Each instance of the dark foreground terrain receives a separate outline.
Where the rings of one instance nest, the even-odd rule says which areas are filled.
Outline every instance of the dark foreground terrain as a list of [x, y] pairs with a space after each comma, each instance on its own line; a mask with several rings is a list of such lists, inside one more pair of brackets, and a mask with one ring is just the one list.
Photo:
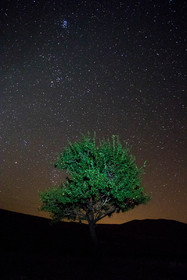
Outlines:
[[96, 229], [99, 240], [99, 250], [96, 254], [93, 254], [87, 225], [71, 223], [61, 223], [51, 226], [48, 219], [36, 217], [0, 210], [0, 279], [15, 280], [19, 279], [24, 280], [34, 279], [38, 280], [81, 279], [94, 279], [99, 280], [144, 279], [175, 280], [187, 279], [187, 225], [179, 222], [167, 220], [144, 220], [140, 221], [136, 220], [120, 225], [97, 225]]

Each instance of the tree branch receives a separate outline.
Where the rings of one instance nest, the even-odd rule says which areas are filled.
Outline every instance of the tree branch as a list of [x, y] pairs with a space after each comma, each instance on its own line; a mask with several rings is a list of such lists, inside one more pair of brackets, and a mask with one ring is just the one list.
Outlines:
[[114, 213], [116, 209], [116, 207], [112, 207], [114, 208], [107, 211], [107, 212], [97, 218], [96, 218], [95, 222], [97, 222], [107, 216]]

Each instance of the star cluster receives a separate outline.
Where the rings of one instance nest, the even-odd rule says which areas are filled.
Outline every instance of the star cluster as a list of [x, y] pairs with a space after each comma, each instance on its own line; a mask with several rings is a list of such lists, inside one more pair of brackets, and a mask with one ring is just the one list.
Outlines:
[[43, 214], [38, 212], [39, 202], [38, 189], [43, 190], [62, 181], [66, 175], [54, 169], [51, 163], [55, 160], [56, 156], [67, 144], [68, 140], [73, 141], [80, 139], [82, 133], [96, 131], [98, 138], [109, 137], [113, 134], [119, 135], [122, 142], [132, 144], [132, 153], [136, 156], [138, 165], [148, 160], [144, 182], [147, 191], [152, 194], [152, 199], [147, 206], [141, 206], [129, 213], [115, 215], [105, 222], [118, 223], [137, 218], [169, 218], [187, 222], [186, 216], [185, 133], [185, 36], [185, 1], [170, 0], [128, 1], [100, 1], [14, 0], [2, 1], [0, 8], [0, 130], [1, 162], [0, 207], [6, 209], [39, 215]]

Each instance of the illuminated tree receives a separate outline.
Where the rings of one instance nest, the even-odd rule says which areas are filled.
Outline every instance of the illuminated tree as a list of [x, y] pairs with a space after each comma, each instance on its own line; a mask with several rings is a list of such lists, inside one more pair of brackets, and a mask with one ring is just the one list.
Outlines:
[[140, 204], [145, 203], [149, 200], [149, 196], [144, 193], [144, 189], [141, 183], [141, 178], [143, 173], [144, 167], [138, 168], [135, 162], [135, 158], [130, 153], [129, 148], [124, 148], [120, 142], [118, 136], [112, 136], [112, 140], [101, 140], [97, 146], [95, 136], [92, 139], [88, 133], [88, 136], [83, 136], [79, 142], [70, 143], [58, 157], [54, 167], [59, 169], [66, 170], [69, 175], [66, 179], [60, 186], [56, 186], [43, 192], [40, 192], [40, 198], [42, 205], [41, 209], [50, 213], [55, 223], [65, 218], [70, 220], [85, 221], [88, 223], [92, 240], [96, 245], [97, 241], [95, 230], [95, 224], [106, 216], [110, 216], [114, 213], [124, 212], [129, 210]]

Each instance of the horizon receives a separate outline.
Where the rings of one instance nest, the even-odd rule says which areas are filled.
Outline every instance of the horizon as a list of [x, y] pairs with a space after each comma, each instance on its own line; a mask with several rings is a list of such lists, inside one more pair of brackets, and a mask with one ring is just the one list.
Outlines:
[[[135, 219], [126, 221], [122, 223], [103, 223], [103, 221], [104, 219], [96, 223], [96, 225], [122, 225], [130, 222], [137, 221], [167, 221], [176, 222], [180, 223], [185, 224], [187, 225], [187, 223], [180, 221], [172, 219], [162, 218], [146, 218], [144, 219]], [[34, 217], [38, 218], [42, 218], [48, 220], [53, 220], [48, 216], [42, 216], [26, 213], [14, 211], [6, 209], [0, 208], [0, 213], [1, 211], [1, 210], [7, 212], [15, 214], [20, 214], [26, 216]], [[64, 220], [63, 219], [56, 223], [72, 223], [88, 225], [89, 224], [85, 221], [80, 222], [76, 220], [75, 221], [71, 220]]]

